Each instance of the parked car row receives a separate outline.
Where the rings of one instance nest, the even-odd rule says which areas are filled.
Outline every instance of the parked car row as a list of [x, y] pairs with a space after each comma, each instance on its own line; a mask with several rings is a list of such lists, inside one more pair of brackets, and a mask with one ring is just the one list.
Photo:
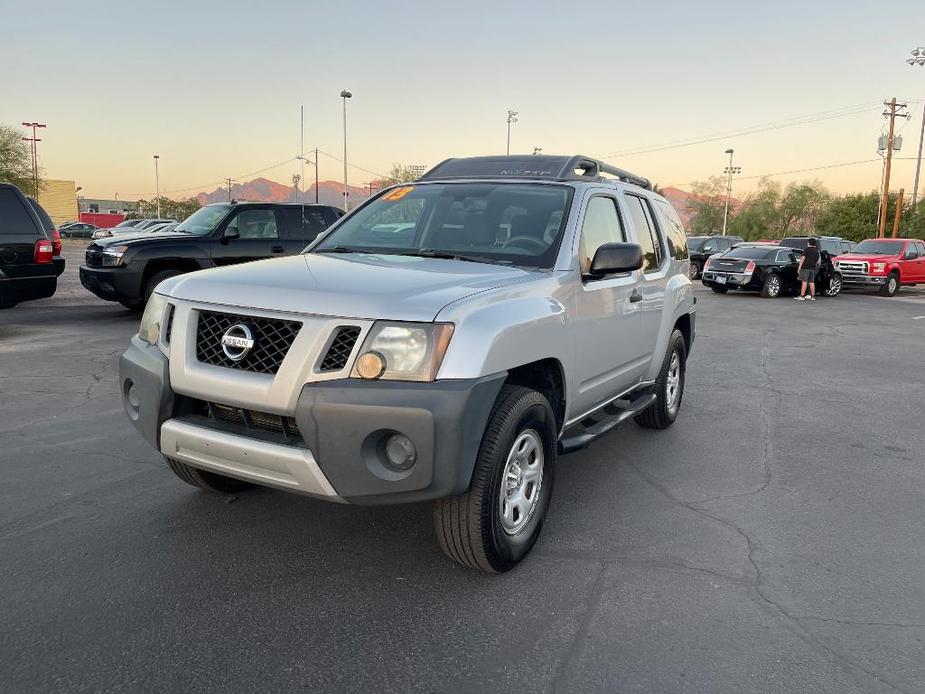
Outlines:
[[162, 218], [154, 218], [150, 219], [125, 220], [114, 227], [107, 229], [98, 229], [92, 235], [92, 239], [105, 238], [130, 233], [134, 233], [144, 231], [148, 232], [165, 231], [178, 224], [178, 220]]
[[[925, 283], [925, 242], [914, 239], [869, 239], [857, 244], [838, 237], [817, 237], [820, 259], [815, 285], [818, 294], [831, 297], [839, 294], [843, 287], [877, 287], [883, 296], [894, 296], [901, 287]], [[801, 257], [809, 243], [809, 237], [788, 237], [778, 242], [735, 243], [729, 250], [709, 256], [705, 261], [701, 281], [715, 292], [724, 294], [731, 290], [759, 292], [763, 297], [772, 298], [782, 295], [799, 293], [801, 287], [798, 272]]]

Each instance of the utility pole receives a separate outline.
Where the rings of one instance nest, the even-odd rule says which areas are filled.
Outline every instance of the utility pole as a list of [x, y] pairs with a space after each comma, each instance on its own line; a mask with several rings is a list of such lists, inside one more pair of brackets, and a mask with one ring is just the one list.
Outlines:
[[315, 160], [314, 158], [315, 166], [315, 203], [317, 204], [319, 201], [319, 174], [318, 170], [319, 164], [318, 153], [319, 151], [317, 147], [315, 149]]
[[300, 174], [294, 173], [291, 178], [293, 185], [295, 188], [298, 195], [297, 196], [299, 202], [303, 202], [302, 199], [302, 195], [300, 187], [300, 183], [302, 178]]
[[227, 177], [226, 179], [228, 190], [228, 201], [231, 202], [232, 200], [232, 184], [237, 181], [231, 177]]
[[[923, 140], [925, 140], [925, 107], [923, 109], [922, 123], [920, 133], [920, 140], [916, 168], [912, 198], [912, 210], [915, 211], [918, 189], [919, 185], [923, 146]], [[905, 61], [911, 66], [925, 66], [925, 47], [917, 47], [911, 53], [912, 57]]]
[[154, 153], [153, 157], [155, 165], [156, 185], [156, 215], [159, 220], [161, 216], [160, 196], [159, 185], [159, 172], [158, 165], [159, 155]]
[[518, 122], [517, 116], [519, 112], [512, 110], [507, 110], [507, 144], [506, 151], [507, 155], [510, 155], [511, 123], [512, 124]]
[[883, 113], [884, 117], [889, 117], [889, 126], [887, 139], [886, 158], [880, 217], [878, 229], [878, 239], [886, 236], [887, 212], [889, 200], [889, 189], [892, 157], [894, 146], [895, 118], [899, 115], [909, 118], [907, 114], [899, 112], [906, 109], [907, 104], [898, 104], [895, 97], [888, 102], [883, 102], [887, 109]]
[[732, 186], [732, 175], [741, 173], [741, 167], [733, 166], [733, 162], [734, 148], [726, 149], [724, 153], [729, 155], [729, 165], [725, 168], [724, 172], [727, 176], [727, 186], [723, 220], [723, 228], [722, 235], [726, 236], [727, 230], [728, 218]]
[[894, 222], [892, 232], [892, 237], [895, 238], [897, 237], [901, 218], [902, 208], [904, 197], [904, 189], [901, 188], [899, 192], [897, 206], [895, 213]]
[[31, 127], [33, 133], [31, 138], [26, 137], [20, 138], [25, 141], [31, 142], [31, 151], [33, 170], [33, 197], [38, 199], [39, 195], [37, 156], [37, 142], [42, 141], [37, 136], [37, 128], [47, 128], [46, 124], [35, 122], [23, 122], [22, 126]]

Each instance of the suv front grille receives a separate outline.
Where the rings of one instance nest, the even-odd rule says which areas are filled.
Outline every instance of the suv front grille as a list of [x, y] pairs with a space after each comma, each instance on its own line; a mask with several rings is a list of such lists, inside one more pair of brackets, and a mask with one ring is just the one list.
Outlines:
[[324, 372], [340, 371], [345, 368], [361, 331], [359, 327], [351, 326], [337, 328], [336, 334], [319, 367], [319, 371]]
[[[302, 324], [296, 321], [237, 315], [200, 310], [197, 323], [196, 356], [198, 361], [207, 364], [266, 374], [276, 374], [281, 364], [300, 329]], [[223, 336], [228, 329], [239, 324], [244, 324], [250, 328], [254, 341], [254, 346], [244, 357], [236, 361], [225, 354], [221, 342]]]
[[868, 263], [865, 261], [846, 261], [839, 261], [838, 268], [840, 271], [851, 274], [868, 274]]
[[288, 438], [300, 438], [301, 436], [296, 420], [292, 417], [284, 416], [195, 399], [189, 397], [188, 402], [192, 413], [209, 418], [214, 421], [234, 425], [241, 429], [243, 434], [247, 431], [260, 431], [283, 435]]

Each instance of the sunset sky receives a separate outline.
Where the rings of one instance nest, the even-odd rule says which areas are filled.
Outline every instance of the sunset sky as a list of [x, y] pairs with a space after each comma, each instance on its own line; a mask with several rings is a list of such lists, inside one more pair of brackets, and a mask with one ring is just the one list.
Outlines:
[[[154, 194], [153, 153], [160, 154], [161, 189], [174, 198], [216, 188], [229, 175], [243, 182], [259, 175], [286, 183], [299, 166], [290, 160], [299, 152], [299, 105], [305, 105], [305, 147], [342, 156], [341, 88], [355, 93], [348, 103], [348, 160], [360, 168], [350, 168], [350, 184], [362, 185], [395, 162], [433, 164], [449, 156], [504, 153], [507, 108], [520, 112], [512, 133], [512, 152], [581, 153], [600, 157], [665, 184], [682, 187], [723, 171], [725, 148], [734, 147], [743, 172], [735, 192], [748, 192], [760, 175], [867, 160], [874, 162], [775, 177], [781, 181], [818, 179], [836, 193], [873, 190], [881, 180], [875, 142], [885, 124], [881, 102], [893, 96], [908, 102], [913, 119], [898, 121], [905, 141], [894, 170], [894, 188], [911, 188], [925, 93], [925, 68], [905, 65], [911, 49], [925, 43], [925, 4], [901, 0], [882, 7], [870, 2], [655, 2], [408, 2], [242, 2], [79, 3], [43, 2], [40, 15], [24, 4], [4, 13], [2, 53], [21, 67], [3, 74], [0, 123], [14, 125], [34, 119], [48, 124], [38, 148], [46, 177], [76, 180], [85, 196], [133, 199]], [[321, 157], [321, 179], [341, 179], [343, 166], [331, 157]], [[673, 143], [709, 139], [713, 141], [640, 153]]]

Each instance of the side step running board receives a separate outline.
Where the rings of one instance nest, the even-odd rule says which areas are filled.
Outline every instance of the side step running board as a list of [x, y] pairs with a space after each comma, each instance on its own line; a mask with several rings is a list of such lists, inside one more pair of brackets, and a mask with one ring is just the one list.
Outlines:
[[625, 399], [617, 400], [572, 426], [565, 433], [559, 442], [559, 454], [566, 454], [586, 448], [595, 440], [614, 429], [620, 424], [649, 407], [657, 400], [656, 393], [647, 392], [638, 395], [631, 400]]

